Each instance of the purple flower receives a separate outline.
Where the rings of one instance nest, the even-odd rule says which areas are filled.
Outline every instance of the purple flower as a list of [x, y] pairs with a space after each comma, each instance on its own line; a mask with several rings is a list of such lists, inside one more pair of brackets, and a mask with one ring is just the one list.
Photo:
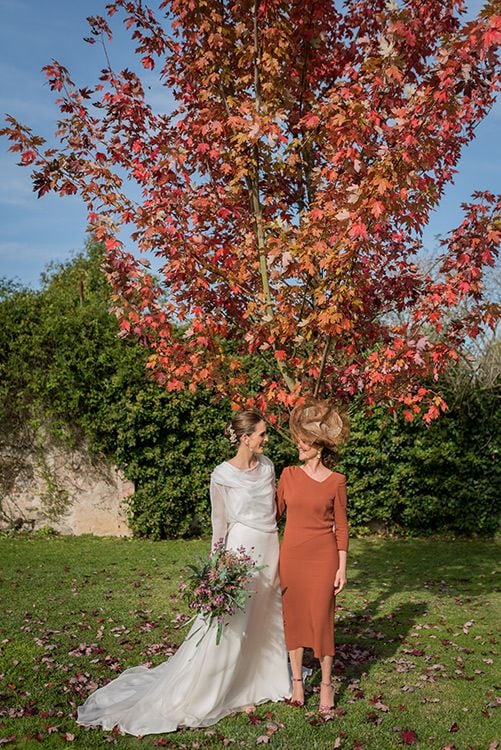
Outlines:
[[[198, 611], [209, 624], [217, 622], [216, 637], [216, 643], [220, 642], [223, 627], [227, 620], [240, 608], [244, 607], [248, 592], [247, 587], [252, 578], [253, 574], [264, 567], [256, 565], [255, 561], [247, 554], [244, 547], [240, 547], [236, 550], [225, 550], [221, 539], [214, 547], [208, 560], [200, 560], [198, 565], [190, 565], [191, 572], [187, 581], [182, 583], [179, 588], [190, 609]], [[235, 599], [239, 602], [236, 606]]]

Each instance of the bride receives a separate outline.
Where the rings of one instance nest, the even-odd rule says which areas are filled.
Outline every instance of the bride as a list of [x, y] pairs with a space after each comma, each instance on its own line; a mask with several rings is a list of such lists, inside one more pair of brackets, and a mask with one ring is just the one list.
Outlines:
[[221, 538], [229, 550], [243, 546], [261, 568], [253, 577], [250, 594], [245, 610], [236, 611], [224, 627], [220, 644], [216, 645], [216, 622], [209, 626], [198, 616], [185, 641], [171, 658], [153, 669], [140, 666], [128, 669], [115, 679], [92, 694], [78, 710], [78, 723], [85, 726], [101, 726], [108, 731], [117, 726], [124, 732], [137, 736], [175, 731], [178, 727], [202, 727], [214, 724], [226, 715], [268, 701], [278, 701], [289, 697], [291, 692], [282, 620], [280, 591], [277, 572], [278, 556], [273, 463], [262, 454], [267, 437], [265, 422], [253, 411], [243, 411], [236, 414], [226, 429], [226, 436], [238, 449], [233, 458], [218, 465], [212, 473], [210, 488], [212, 512], [212, 548]]

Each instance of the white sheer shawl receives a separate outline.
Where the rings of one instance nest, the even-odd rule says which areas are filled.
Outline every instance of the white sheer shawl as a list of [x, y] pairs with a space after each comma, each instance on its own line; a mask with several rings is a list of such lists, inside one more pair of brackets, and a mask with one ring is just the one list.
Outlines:
[[221, 539], [225, 540], [230, 527], [238, 523], [263, 532], [276, 532], [275, 475], [273, 464], [266, 456], [258, 455], [256, 466], [248, 470], [240, 470], [227, 461], [220, 464], [212, 472], [210, 485], [212, 534], [212, 546]]

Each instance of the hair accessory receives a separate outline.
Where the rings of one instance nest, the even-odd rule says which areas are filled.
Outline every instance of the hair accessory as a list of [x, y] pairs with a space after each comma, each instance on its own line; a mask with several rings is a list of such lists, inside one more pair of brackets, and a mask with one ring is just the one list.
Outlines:
[[346, 439], [348, 432], [348, 422], [344, 410], [336, 408], [327, 401], [322, 401], [311, 398], [307, 398], [302, 404], [296, 406], [293, 410], [290, 417], [290, 427], [292, 435], [295, 440], [299, 439], [307, 443], [320, 447], [324, 446], [331, 449], [337, 447]]
[[235, 431], [232, 425], [230, 424], [227, 429], [228, 437], [229, 441], [231, 445], [236, 445], [238, 441], [236, 432]]

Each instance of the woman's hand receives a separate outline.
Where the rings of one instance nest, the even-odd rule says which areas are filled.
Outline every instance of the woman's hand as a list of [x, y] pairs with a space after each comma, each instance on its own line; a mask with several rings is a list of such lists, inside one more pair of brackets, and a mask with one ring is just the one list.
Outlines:
[[334, 584], [334, 594], [336, 595], [340, 593], [346, 585], [347, 581], [346, 575], [346, 571], [340, 568], [339, 568], [336, 573]]
[[347, 582], [346, 573], [344, 570], [339, 569], [336, 573], [334, 584], [334, 594], [337, 595], [342, 591], [345, 586]]

